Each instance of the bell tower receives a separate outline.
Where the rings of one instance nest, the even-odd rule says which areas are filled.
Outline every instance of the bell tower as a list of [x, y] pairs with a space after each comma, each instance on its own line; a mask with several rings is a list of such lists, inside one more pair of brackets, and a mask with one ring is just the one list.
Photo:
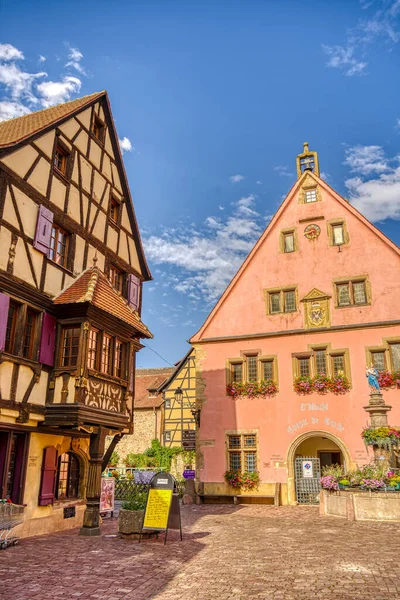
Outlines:
[[308, 146], [308, 142], [304, 142], [303, 147], [303, 153], [297, 155], [296, 162], [297, 170], [297, 174], [298, 180], [305, 171], [311, 171], [315, 173], [319, 178], [320, 174], [318, 158], [318, 153], [309, 150]]

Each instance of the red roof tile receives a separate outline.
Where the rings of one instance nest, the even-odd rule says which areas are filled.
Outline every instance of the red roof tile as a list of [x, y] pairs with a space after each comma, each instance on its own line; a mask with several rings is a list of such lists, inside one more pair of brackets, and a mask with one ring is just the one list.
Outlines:
[[139, 337], [152, 338], [152, 334], [141, 320], [139, 314], [130, 307], [125, 299], [115, 290], [102, 271], [98, 267], [94, 266], [85, 271], [67, 288], [58, 295], [54, 300], [54, 304], [60, 305], [64, 304], [88, 302], [123, 321], [136, 329], [142, 335]]
[[162, 392], [155, 397], [149, 397], [149, 390], [157, 390], [169, 377], [174, 370], [173, 368], [164, 368], [160, 369], [136, 369], [134, 407], [135, 409], [146, 408], [156, 408], [160, 407], [163, 401]]

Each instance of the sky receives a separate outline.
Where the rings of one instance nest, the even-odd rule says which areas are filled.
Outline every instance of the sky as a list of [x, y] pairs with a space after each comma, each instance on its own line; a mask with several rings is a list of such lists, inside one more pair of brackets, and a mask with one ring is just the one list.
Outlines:
[[160, 367], [177, 362], [189, 349], [187, 341], [199, 328], [296, 180], [295, 161], [306, 140], [319, 156], [322, 177], [396, 243], [400, 246], [400, 0], [271, 1], [119, 0], [93, 0], [61, 2], [13, 0], [0, 8], [0, 119], [10, 118], [104, 89], [108, 90], [145, 251], [154, 280], [144, 285], [142, 318], [155, 336], [138, 355], [137, 367]]

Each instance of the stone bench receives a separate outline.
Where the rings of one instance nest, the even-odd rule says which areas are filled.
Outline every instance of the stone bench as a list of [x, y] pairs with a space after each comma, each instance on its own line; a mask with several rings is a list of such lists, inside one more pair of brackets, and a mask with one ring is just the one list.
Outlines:
[[197, 493], [197, 498], [199, 504], [207, 503], [207, 500], [213, 500], [232, 499], [234, 505], [240, 504], [241, 499], [251, 499], [255, 503], [257, 503], [257, 499], [273, 499], [275, 507], [280, 505], [280, 483], [274, 483], [275, 488], [274, 493], [266, 495], [257, 495], [249, 493], [243, 494], [215, 494]]

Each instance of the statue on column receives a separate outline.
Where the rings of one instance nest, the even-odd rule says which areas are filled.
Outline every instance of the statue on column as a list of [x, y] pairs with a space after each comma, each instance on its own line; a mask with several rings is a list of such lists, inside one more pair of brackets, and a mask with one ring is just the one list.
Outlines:
[[370, 367], [366, 366], [366, 376], [368, 380], [368, 384], [370, 389], [370, 393], [379, 393], [380, 391], [380, 387], [378, 379], [379, 374], [377, 369], [376, 369], [372, 363], [371, 363]]

